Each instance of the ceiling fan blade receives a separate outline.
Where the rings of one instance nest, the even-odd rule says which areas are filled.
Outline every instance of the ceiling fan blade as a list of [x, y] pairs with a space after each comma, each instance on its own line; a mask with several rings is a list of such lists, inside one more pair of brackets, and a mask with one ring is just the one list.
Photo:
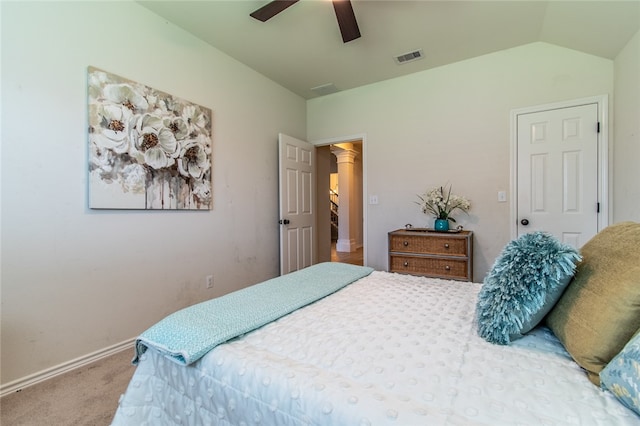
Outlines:
[[333, 0], [333, 5], [342, 36], [343, 42], [345, 43], [361, 37], [361, 36], [351, 2], [350, 0]]
[[264, 6], [251, 13], [250, 16], [260, 21], [264, 22], [283, 11], [287, 8], [298, 2], [300, 0], [275, 0], [268, 3]]

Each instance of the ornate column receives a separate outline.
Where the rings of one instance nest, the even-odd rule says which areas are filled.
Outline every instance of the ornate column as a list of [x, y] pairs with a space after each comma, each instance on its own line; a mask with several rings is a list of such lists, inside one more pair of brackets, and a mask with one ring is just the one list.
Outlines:
[[332, 152], [337, 158], [338, 174], [339, 206], [338, 240], [335, 248], [339, 252], [351, 252], [357, 250], [357, 245], [355, 232], [356, 228], [356, 213], [354, 196], [357, 196], [354, 185], [354, 161], [358, 154], [353, 148], [351, 143], [340, 144], [332, 145]]

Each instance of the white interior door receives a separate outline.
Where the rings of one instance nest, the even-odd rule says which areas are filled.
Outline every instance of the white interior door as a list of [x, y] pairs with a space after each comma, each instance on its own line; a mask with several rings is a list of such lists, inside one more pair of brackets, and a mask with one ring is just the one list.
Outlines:
[[314, 261], [315, 225], [315, 173], [314, 146], [310, 143], [279, 133], [279, 208], [281, 229], [280, 230], [280, 271], [281, 275], [310, 266]]
[[563, 242], [579, 248], [598, 232], [599, 201], [598, 196], [598, 103], [519, 114], [517, 120], [517, 235], [538, 230], [547, 231]]

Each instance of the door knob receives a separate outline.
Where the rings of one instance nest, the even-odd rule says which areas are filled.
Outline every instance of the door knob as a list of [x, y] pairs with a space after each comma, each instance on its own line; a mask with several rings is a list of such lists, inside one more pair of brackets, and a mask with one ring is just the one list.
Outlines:
[[286, 225], [290, 223], [291, 222], [287, 219], [285, 219], [281, 220], [283, 219], [279, 220], [279, 224], [282, 224]]
[[522, 218], [521, 223], [523, 226], [527, 226], [529, 223], [528, 219], [523, 219]]

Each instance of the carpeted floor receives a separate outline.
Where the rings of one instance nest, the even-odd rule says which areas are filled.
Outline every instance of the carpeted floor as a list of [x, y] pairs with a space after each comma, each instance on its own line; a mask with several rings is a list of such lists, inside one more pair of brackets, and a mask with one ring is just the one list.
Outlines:
[[117, 408], [119, 399], [126, 389], [135, 369], [131, 363], [134, 349], [122, 351], [106, 358], [38, 384], [26, 388], [18, 392], [10, 394], [0, 399], [0, 425], [5, 426], [105, 426], [110, 424]]

